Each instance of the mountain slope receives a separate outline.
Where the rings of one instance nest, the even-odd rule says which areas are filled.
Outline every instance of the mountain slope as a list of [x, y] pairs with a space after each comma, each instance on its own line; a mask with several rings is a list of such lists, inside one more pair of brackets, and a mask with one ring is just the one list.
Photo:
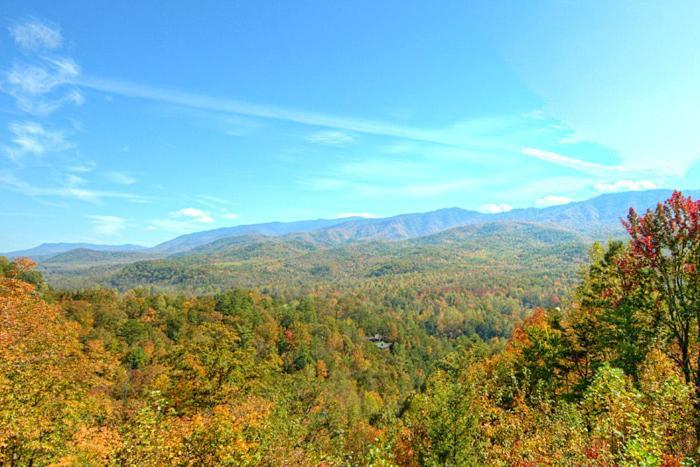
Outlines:
[[100, 263], [125, 263], [148, 259], [154, 255], [143, 250], [129, 251], [95, 250], [87, 248], [77, 248], [50, 257], [42, 262], [42, 265], [57, 265], [61, 264], [66, 265], [80, 263], [89, 263], [93, 264]]
[[225, 289], [231, 287], [258, 287], [275, 288], [282, 284], [295, 284], [306, 287], [321, 283], [335, 284], [339, 286], [373, 278], [409, 274], [430, 274], [475, 273], [481, 271], [507, 270], [538, 267], [544, 275], [548, 269], [569, 270], [586, 258], [587, 242], [575, 233], [557, 228], [534, 224], [500, 222], [458, 227], [420, 238], [396, 241], [376, 241], [358, 242], [332, 247], [300, 241], [295, 235], [280, 237], [251, 236], [216, 242], [220, 248], [203, 248], [196, 253], [124, 265], [99, 279], [103, 284], [121, 289], [131, 288], [135, 285], [200, 291]]

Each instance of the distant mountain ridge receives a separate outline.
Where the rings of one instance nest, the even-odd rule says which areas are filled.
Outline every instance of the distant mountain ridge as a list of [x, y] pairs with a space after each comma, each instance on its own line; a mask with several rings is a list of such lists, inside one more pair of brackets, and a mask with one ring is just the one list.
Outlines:
[[[416, 238], [434, 234], [455, 227], [498, 222], [520, 222], [541, 224], [569, 230], [584, 237], [603, 240], [624, 235], [624, 231], [620, 220], [626, 216], [630, 207], [642, 212], [669, 197], [673, 190], [650, 190], [605, 194], [583, 201], [542, 208], [517, 209], [503, 213], [489, 214], [457, 208], [449, 208], [423, 213], [404, 214], [387, 218], [354, 220], [307, 233], [301, 236], [322, 245], [335, 245], [368, 240], [396, 240]], [[685, 194], [695, 197], [700, 196], [700, 189]]]
[[218, 240], [223, 238], [254, 234], [269, 236], [280, 236], [292, 233], [308, 232], [363, 218], [355, 217], [348, 218], [306, 220], [290, 222], [274, 222], [230, 227], [211, 230], [182, 235], [171, 240], [161, 243], [150, 249], [152, 252], [172, 254], [189, 250]]
[[147, 250], [148, 248], [143, 246], [131, 244], [115, 245], [110, 245], [86, 243], [43, 243], [37, 247], [5, 253], [4, 255], [10, 258], [19, 257], [28, 257], [37, 260], [43, 260], [68, 251], [80, 249], [102, 252], [134, 252]]
[[[603, 240], [624, 235], [620, 220], [625, 217], [630, 207], [642, 212], [669, 197], [673, 190], [650, 190], [604, 194], [587, 200], [543, 208], [517, 209], [503, 213], [489, 214], [458, 208], [448, 208], [422, 213], [403, 214], [385, 218], [361, 218], [321, 219], [290, 222], [276, 222], [237, 226], [193, 233], [180, 236], [150, 248], [133, 245], [99, 245], [80, 243], [63, 243], [43, 244], [35, 248], [7, 253], [9, 257], [28, 256], [39, 261], [44, 261], [54, 256], [78, 249], [104, 252], [127, 253], [130, 260], [140, 253], [145, 257], [195, 254], [199, 255], [229, 248], [233, 245], [249, 241], [254, 243], [269, 242], [271, 237], [278, 237], [286, 242], [295, 241], [298, 248], [307, 248], [311, 245], [328, 247], [367, 241], [391, 241], [424, 237], [456, 227], [497, 222], [520, 222], [540, 224], [568, 230], [586, 238]], [[91, 255], [86, 251], [60, 259], [65, 261], [71, 258], [87, 260], [91, 258], [109, 258], [110, 255]], [[683, 193], [698, 198], [700, 190], [691, 190]]]

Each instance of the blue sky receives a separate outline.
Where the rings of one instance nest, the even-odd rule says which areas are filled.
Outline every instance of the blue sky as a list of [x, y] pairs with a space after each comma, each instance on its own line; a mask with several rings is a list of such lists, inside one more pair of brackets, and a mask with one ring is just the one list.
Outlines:
[[0, 218], [0, 252], [52, 241], [154, 244], [186, 232], [265, 221], [339, 217], [353, 214], [383, 216], [455, 206], [491, 212], [515, 208], [559, 204], [608, 192], [659, 187], [700, 188], [700, 6], [700, 2], [521, 2], [301, 1], [211, 2], [5, 1], [0, 12]]

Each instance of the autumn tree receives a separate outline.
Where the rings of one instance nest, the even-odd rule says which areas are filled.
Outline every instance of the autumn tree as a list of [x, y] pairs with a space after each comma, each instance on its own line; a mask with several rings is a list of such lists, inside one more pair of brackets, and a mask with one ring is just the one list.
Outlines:
[[[675, 351], [671, 353], [682, 370], [686, 382], [694, 384], [696, 393], [696, 408], [700, 410], [700, 207], [700, 200], [695, 201], [677, 191], [667, 200], [641, 216], [631, 208], [627, 220], [624, 224], [630, 236], [630, 253], [624, 265], [629, 273], [641, 278], [648, 278], [652, 286], [646, 293], [656, 298], [657, 309], [662, 312], [659, 317], [668, 337], [675, 347]], [[696, 420], [697, 434], [700, 439], [700, 420]]]
[[405, 417], [406, 422], [413, 434], [413, 448], [416, 452], [417, 460], [424, 465], [477, 465], [483, 462], [481, 440], [479, 434], [479, 423], [482, 416], [484, 395], [482, 386], [477, 383], [484, 376], [478, 369], [474, 356], [468, 353], [454, 353], [442, 360], [428, 382], [425, 392], [415, 396]]
[[45, 464], [58, 461], [76, 453], [80, 446], [94, 446], [98, 444], [85, 440], [97, 437], [111, 437], [111, 428], [97, 422], [108, 420], [112, 405], [107, 396], [107, 386], [113, 363], [98, 340], [84, 346], [79, 340], [78, 324], [64, 319], [58, 306], [48, 304], [36, 293], [34, 285], [17, 278], [33, 277], [30, 262], [21, 262], [16, 264], [10, 277], [0, 278], [0, 465], [20, 465]]

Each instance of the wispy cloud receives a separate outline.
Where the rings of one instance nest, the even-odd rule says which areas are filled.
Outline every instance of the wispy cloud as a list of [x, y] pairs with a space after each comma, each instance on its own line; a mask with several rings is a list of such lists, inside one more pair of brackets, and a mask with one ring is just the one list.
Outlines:
[[536, 201], [536, 205], [540, 207], [545, 207], [566, 204], [573, 202], [572, 198], [566, 196], [552, 195], [548, 195], [541, 198]]
[[609, 183], [604, 182], [598, 183], [594, 185], [595, 190], [599, 192], [637, 191], [657, 188], [656, 183], [648, 180], [622, 180]]
[[46, 49], [54, 49], [58, 48], [62, 45], [63, 39], [60, 28], [56, 25], [50, 24], [44, 21], [41, 21], [35, 18], [32, 18], [27, 20], [15, 23], [9, 27], [9, 31], [12, 38], [19, 47], [25, 50], [35, 51]]
[[485, 204], [480, 206], [478, 210], [483, 213], [489, 214], [493, 214], [507, 212], [512, 210], [514, 208], [508, 204]]
[[122, 185], [131, 185], [136, 183], [137, 179], [130, 175], [124, 172], [109, 172], [105, 175], [107, 179], [114, 183]]
[[53, 54], [49, 55], [45, 51], [61, 48], [63, 40], [60, 30], [57, 26], [35, 19], [31, 19], [12, 25], [9, 29], [10, 34], [19, 48], [26, 53], [23, 61], [13, 63], [9, 70], [4, 71], [0, 80], [0, 91], [12, 97], [20, 110], [30, 114], [43, 116], [48, 115], [67, 103], [81, 105], [84, 101], [84, 97], [77, 88], [70, 85], [80, 74], [80, 68], [72, 58]]
[[311, 143], [332, 146], [344, 147], [353, 143], [357, 139], [353, 136], [343, 131], [318, 131], [307, 136], [305, 139]]
[[534, 148], [522, 148], [521, 153], [528, 156], [552, 163], [572, 168], [584, 172], [598, 174], [608, 172], [619, 172], [627, 170], [623, 167], [619, 166], [611, 166], [585, 161], [571, 157], [562, 155], [554, 152], [546, 151]]
[[216, 196], [208, 195], [199, 195], [195, 197], [197, 201], [204, 205], [211, 206], [216, 206], [220, 208], [222, 206], [227, 207], [234, 206], [231, 202], [225, 199]]
[[70, 173], [65, 175], [65, 183], [67, 186], [74, 187], [82, 185], [85, 185], [87, 182], [84, 178], [74, 174]]
[[91, 215], [93, 216], [88, 216], [94, 226], [93, 231], [100, 236], [117, 236], [126, 228], [126, 219], [117, 216], [107, 215]]
[[15, 63], [0, 82], [0, 90], [14, 99], [16, 104], [19, 109], [30, 114], [44, 116], [50, 114], [67, 103], [82, 105], [85, 99], [79, 90], [69, 86], [80, 73], [79, 67], [72, 59], [63, 57], [57, 58], [42, 57], [34, 63]]
[[231, 220], [238, 219], [240, 216], [238, 214], [232, 213], [224, 213], [219, 216], [224, 219]]
[[81, 164], [77, 164], [67, 167], [67, 170], [77, 173], [88, 173], [94, 170], [95, 164], [93, 163], [79, 163]]
[[54, 197], [79, 200], [96, 204], [100, 203], [105, 199], [112, 198], [128, 200], [134, 202], [145, 202], [149, 200], [145, 197], [128, 193], [98, 190], [93, 190], [70, 185], [50, 187], [46, 186], [36, 186], [19, 179], [12, 175], [7, 173], [0, 173], [0, 185], [12, 191], [33, 197]]
[[10, 159], [16, 160], [26, 155], [41, 156], [50, 151], [59, 151], [67, 149], [70, 145], [67, 141], [64, 132], [53, 130], [48, 130], [38, 123], [32, 122], [15, 122], [8, 125], [9, 130], [12, 135], [10, 139], [11, 144], [5, 147], [5, 151]]

